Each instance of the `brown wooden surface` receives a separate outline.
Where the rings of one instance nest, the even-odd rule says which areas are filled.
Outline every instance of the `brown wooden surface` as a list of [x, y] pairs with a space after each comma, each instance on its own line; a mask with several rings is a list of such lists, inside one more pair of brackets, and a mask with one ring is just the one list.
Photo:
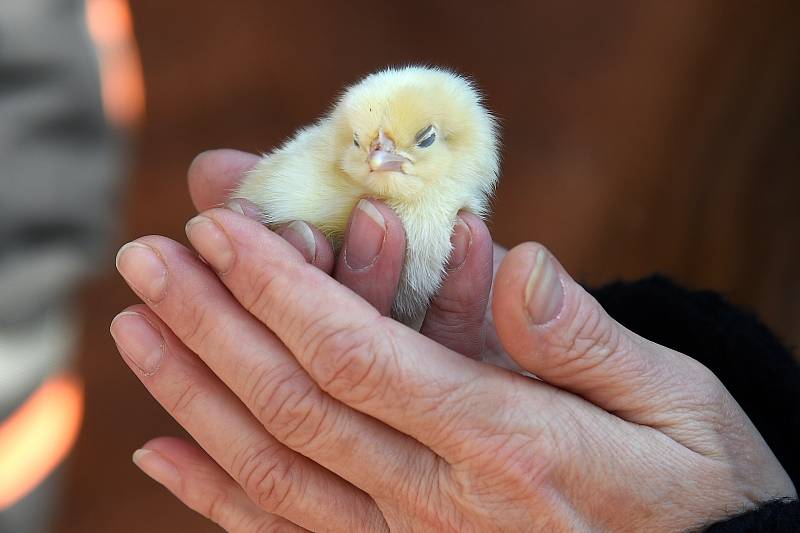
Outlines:
[[[504, 168], [492, 225], [496, 240], [507, 245], [533, 239], [547, 244], [577, 278], [594, 284], [662, 271], [689, 285], [721, 290], [737, 303], [754, 308], [789, 342], [800, 342], [800, 175], [800, 20], [794, 2], [696, 1], [531, 2], [498, 8], [487, 2], [270, 2], [264, 1], [132, 0], [148, 95], [148, 117], [136, 154], [131, 184], [121, 207], [125, 226], [119, 243], [143, 234], [161, 233], [184, 241], [183, 226], [192, 213], [185, 186], [185, 171], [193, 156], [203, 149], [225, 146], [263, 152], [323, 112], [342, 86], [383, 65], [420, 62], [450, 66], [475, 77], [503, 124]], [[85, 292], [86, 328], [79, 361], [87, 383], [86, 425], [68, 472], [68, 492], [57, 530], [63, 533], [217, 531], [134, 469], [129, 454], [152, 435], [181, 433], [120, 361], [107, 332], [112, 315], [135, 299], [115, 275], [109, 256], [106, 275]]]

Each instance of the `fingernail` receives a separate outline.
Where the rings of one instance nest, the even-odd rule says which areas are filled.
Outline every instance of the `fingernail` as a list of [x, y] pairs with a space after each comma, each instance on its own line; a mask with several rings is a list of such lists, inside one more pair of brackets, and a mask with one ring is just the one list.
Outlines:
[[122, 246], [118, 252], [116, 259], [116, 267], [128, 284], [146, 299], [152, 302], [159, 302], [164, 296], [166, 291], [167, 277], [167, 269], [162, 259], [154, 249], [137, 241], [133, 241]]
[[110, 331], [122, 355], [132, 362], [146, 377], [155, 374], [159, 368], [164, 355], [165, 347], [164, 340], [159, 331], [142, 314], [130, 311], [120, 313], [114, 318], [111, 324]]
[[245, 215], [244, 209], [243, 208], [239, 202], [235, 200], [231, 200], [233, 201], [230, 201], [226, 204], [226, 208], [239, 214], [244, 215]]
[[240, 199], [233, 199], [225, 205], [226, 208], [232, 211], [257, 221], [262, 222], [262, 213], [253, 203]]
[[197, 251], [216, 271], [223, 274], [229, 271], [234, 261], [234, 253], [228, 237], [214, 221], [204, 216], [200, 215], [188, 221], [185, 229], [187, 237]]
[[451, 237], [451, 242], [453, 249], [447, 265], [447, 270], [453, 270], [457, 269], [464, 264], [471, 246], [472, 238], [469, 226], [458, 216]]
[[163, 457], [160, 453], [147, 449], [137, 449], [132, 456], [133, 463], [149, 477], [171, 490], [178, 488], [181, 481], [180, 473], [172, 462]]
[[386, 233], [385, 221], [379, 210], [369, 200], [361, 199], [356, 206], [347, 239], [344, 258], [347, 266], [354, 270], [364, 269], [372, 265], [375, 261], [382, 248]]
[[535, 258], [533, 267], [525, 291], [525, 303], [528, 314], [533, 324], [542, 325], [556, 318], [561, 310], [564, 296], [561, 280], [553, 259], [544, 248], [540, 248]]
[[297, 249], [303, 255], [307, 262], [312, 263], [316, 256], [316, 242], [314, 234], [310, 227], [305, 222], [297, 220], [291, 223], [285, 227], [280, 231], [280, 235]]

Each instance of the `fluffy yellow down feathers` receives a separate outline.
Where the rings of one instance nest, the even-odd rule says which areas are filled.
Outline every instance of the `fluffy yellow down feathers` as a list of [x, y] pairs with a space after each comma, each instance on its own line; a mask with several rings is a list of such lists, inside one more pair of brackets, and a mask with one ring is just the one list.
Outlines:
[[262, 211], [265, 223], [272, 226], [300, 220], [316, 225], [338, 248], [344, 235], [348, 217], [359, 199], [366, 196], [380, 199], [393, 208], [403, 222], [407, 241], [406, 260], [392, 314], [406, 324], [418, 326], [443, 278], [445, 265], [451, 250], [450, 236], [459, 210], [463, 209], [484, 217], [488, 211], [488, 202], [497, 181], [499, 169], [497, 125], [491, 114], [483, 107], [480, 96], [470, 81], [444, 69], [420, 67], [386, 69], [372, 74], [347, 89], [329, 113], [315, 124], [300, 130], [282, 146], [264, 157], [247, 176], [235, 196], [254, 202]]

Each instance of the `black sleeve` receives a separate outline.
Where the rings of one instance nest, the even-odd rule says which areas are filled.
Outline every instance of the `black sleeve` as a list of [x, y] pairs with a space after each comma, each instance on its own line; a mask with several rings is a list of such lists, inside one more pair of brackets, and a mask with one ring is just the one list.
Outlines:
[[[752, 420], [797, 487], [800, 476], [800, 367], [789, 350], [753, 314], [738, 309], [727, 302], [719, 294], [708, 291], [692, 291], [679, 287], [664, 277], [655, 276], [634, 282], [618, 282], [591, 291], [608, 313], [625, 326], [646, 338], [695, 358], [714, 372]], [[765, 504], [761, 508], [713, 525], [708, 531], [800, 531], [800, 509], [797, 502], [778, 501]]]
[[800, 532], [800, 501], [779, 500], [766, 503], [757, 509], [741, 514], [713, 524], [706, 529], [705, 533], [750, 533], [754, 532], [771, 533]]

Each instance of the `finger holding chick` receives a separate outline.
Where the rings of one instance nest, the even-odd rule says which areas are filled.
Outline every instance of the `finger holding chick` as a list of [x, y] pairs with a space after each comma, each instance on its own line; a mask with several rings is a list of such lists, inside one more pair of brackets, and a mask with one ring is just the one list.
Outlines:
[[[347, 252], [340, 254], [335, 275], [337, 280], [364, 298], [384, 315], [389, 315], [394, 300], [405, 254], [405, 241], [402, 223], [394, 212], [380, 201], [365, 199], [365, 210], [354, 210], [348, 225], [348, 234], [354, 234], [352, 241], [345, 238], [344, 249], [349, 251], [350, 258], [348, 263]], [[228, 199], [230, 192], [240, 186], [247, 172], [257, 164], [260, 158], [254, 154], [228, 149], [218, 149], [204, 152], [196, 156], [189, 167], [187, 177], [190, 195], [198, 212], [223, 205], [250, 218], [261, 219], [261, 210], [249, 201], [241, 198]], [[299, 251], [307, 261], [329, 274], [334, 270], [333, 248], [319, 229], [300, 219], [272, 228]]]
[[313, 125], [302, 129], [279, 149], [265, 156], [248, 175], [236, 194], [253, 202], [261, 208], [264, 222], [272, 226], [300, 219], [314, 224], [331, 240], [337, 249], [341, 246], [351, 211], [363, 197], [381, 199], [401, 218], [406, 236], [405, 260], [391, 314], [406, 324], [419, 328], [432, 298], [441, 285], [452, 250], [451, 235], [460, 209], [484, 217], [499, 171], [497, 128], [495, 120], [483, 105], [479, 94], [472, 83], [463, 77], [442, 69], [421, 67], [380, 70], [347, 90], [328, 115]]
[[[349, 221], [343, 249], [333, 270], [333, 249], [318, 228], [298, 220], [275, 229], [306, 258], [316, 256], [311, 263], [327, 273], [333, 272], [337, 280], [361, 296], [383, 314], [388, 315], [393, 304], [405, 257], [405, 242], [402, 222], [394, 211], [378, 200], [365, 199], [370, 205], [366, 216], [359, 216], [361, 210], [354, 209]], [[489, 230], [480, 218], [462, 211], [451, 235], [453, 249], [446, 266], [447, 274], [426, 315], [422, 330], [425, 335], [454, 350], [473, 357], [471, 351], [478, 350], [482, 342], [486, 308], [492, 273], [492, 244]], [[222, 149], [208, 151], [198, 155], [189, 167], [188, 184], [192, 199], [198, 211], [225, 204], [249, 218], [260, 218], [260, 211], [254, 204], [242, 199], [228, 200], [228, 195], [244, 180], [245, 174], [260, 160], [256, 155], [235, 150]], [[376, 218], [386, 225], [388, 237], [380, 239], [378, 250], [365, 236], [376, 233]], [[315, 254], [309, 253], [305, 227], [313, 233]], [[350, 251], [350, 262], [357, 266], [348, 265], [346, 251]], [[376, 217], [373, 207], [381, 217]]]
[[460, 212], [451, 239], [453, 249], [446, 266], [446, 274], [438, 291], [432, 300], [421, 328], [421, 333], [433, 340], [459, 353], [471, 358], [481, 360], [484, 349], [486, 330], [487, 310], [493, 277], [493, 244], [491, 235], [486, 225], [480, 218], [469, 212]]
[[229, 201], [231, 193], [241, 185], [246, 175], [261, 159], [258, 155], [234, 149], [212, 149], [200, 153], [194, 157], [187, 170], [187, 184], [191, 200], [198, 213], [215, 207], [221, 207]]
[[391, 313], [402, 271], [406, 245], [405, 234], [401, 221], [391, 208], [379, 201], [365, 198], [359, 201], [351, 215], [335, 271], [335, 278], [365, 299], [383, 315], [387, 316]]
[[[258, 155], [233, 149], [216, 149], [205, 151], [195, 156], [187, 171], [187, 181], [191, 200], [198, 212], [224, 206], [254, 220], [261, 220], [261, 211], [255, 204], [244, 199], [229, 199], [230, 193], [240, 185], [248, 171], [254, 167], [260, 159]], [[330, 274], [333, 270], [334, 252], [326, 237], [316, 228], [300, 220], [272, 228], [300, 252], [308, 262]]]

